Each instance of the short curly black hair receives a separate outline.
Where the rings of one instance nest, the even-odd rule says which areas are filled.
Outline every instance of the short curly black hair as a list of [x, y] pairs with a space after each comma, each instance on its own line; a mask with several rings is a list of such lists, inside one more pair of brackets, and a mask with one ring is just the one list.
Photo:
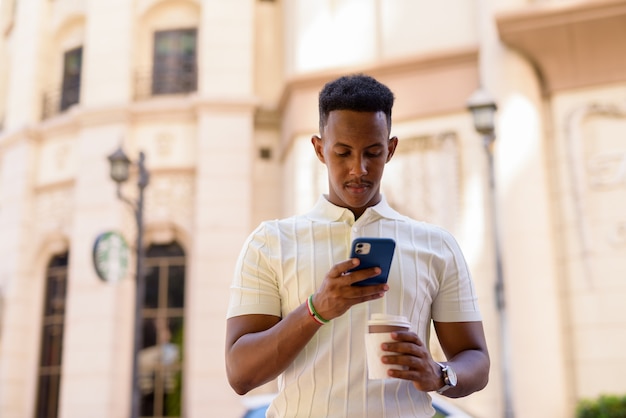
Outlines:
[[327, 83], [320, 92], [319, 97], [319, 128], [321, 134], [325, 125], [326, 125], [329, 113], [334, 110], [349, 110], [367, 112], [376, 112], [381, 111], [385, 113], [389, 132], [391, 129], [391, 117], [394, 100], [394, 95], [389, 88], [372, 77], [364, 74], [354, 74], [343, 76]]

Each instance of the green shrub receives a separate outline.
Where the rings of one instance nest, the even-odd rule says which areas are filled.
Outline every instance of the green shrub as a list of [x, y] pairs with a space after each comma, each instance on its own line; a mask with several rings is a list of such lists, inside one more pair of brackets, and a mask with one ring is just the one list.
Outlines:
[[584, 399], [579, 402], [576, 409], [576, 418], [626, 418], [626, 395], [603, 395], [595, 399]]

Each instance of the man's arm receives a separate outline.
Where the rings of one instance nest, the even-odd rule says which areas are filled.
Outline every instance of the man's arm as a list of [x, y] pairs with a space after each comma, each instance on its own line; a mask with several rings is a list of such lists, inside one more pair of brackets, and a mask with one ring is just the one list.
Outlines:
[[321, 325], [310, 318], [308, 309], [304, 303], [282, 320], [278, 317], [269, 315], [245, 315], [229, 318], [227, 322], [226, 347], [226, 366], [229, 383], [238, 394], [242, 395], [255, 388], [273, 379], [287, 367], [310, 340]]
[[[490, 361], [482, 322], [455, 322], [451, 323], [435, 322], [434, 326], [441, 346], [447, 358], [447, 362], [457, 374], [458, 382], [457, 386], [445, 391], [443, 395], [454, 398], [466, 396], [482, 389], [487, 385], [489, 375]], [[440, 384], [436, 390], [443, 386]]]
[[[229, 318], [227, 322], [225, 355], [226, 367], [229, 383], [238, 394], [243, 394], [273, 379], [286, 369], [315, 334], [322, 325], [311, 318], [306, 301], [283, 318], [271, 315], [244, 315]], [[313, 298], [315, 308], [322, 317], [330, 320], [342, 315], [353, 305], [383, 297], [388, 285], [360, 286], [351, 286], [352, 283], [380, 274], [380, 268], [370, 268], [348, 273], [346, 271], [358, 265], [358, 260], [350, 259], [333, 266], [316, 292]]]

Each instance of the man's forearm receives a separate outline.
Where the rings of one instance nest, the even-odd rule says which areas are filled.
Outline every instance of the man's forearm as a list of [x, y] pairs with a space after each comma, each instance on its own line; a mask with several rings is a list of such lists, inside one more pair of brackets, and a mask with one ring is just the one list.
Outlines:
[[490, 365], [489, 355], [479, 350], [468, 350], [460, 353], [453, 358], [446, 362], [456, 372], [458, 382], [456, 387], [446, 390], [442, 395], [452, 398], [464, 397], [482, 389], [487, 385]]
[[302, 304], [288, 315], [272, 326], [264, 330], [245, 334], [238, 338], [226, 352], [226, 364], [229, 381], [234, 390], [240, 394], [244, 394], [257, 387], [272, 380], [288, 367], [315, 334], [321, 325], [311, 318], [306, 304]]

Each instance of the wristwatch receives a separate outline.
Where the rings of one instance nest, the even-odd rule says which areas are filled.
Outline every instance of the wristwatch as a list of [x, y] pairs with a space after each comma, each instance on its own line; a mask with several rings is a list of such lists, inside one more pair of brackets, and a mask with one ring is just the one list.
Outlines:
[[441, 363], [437, 363], [441, 368], [442, 373], [444, 382], [444, 386], [436, 391], [441, 394], [447, 390], [456, 386], [457, 384], [457, 376], [453, 369], [449, 366]]

